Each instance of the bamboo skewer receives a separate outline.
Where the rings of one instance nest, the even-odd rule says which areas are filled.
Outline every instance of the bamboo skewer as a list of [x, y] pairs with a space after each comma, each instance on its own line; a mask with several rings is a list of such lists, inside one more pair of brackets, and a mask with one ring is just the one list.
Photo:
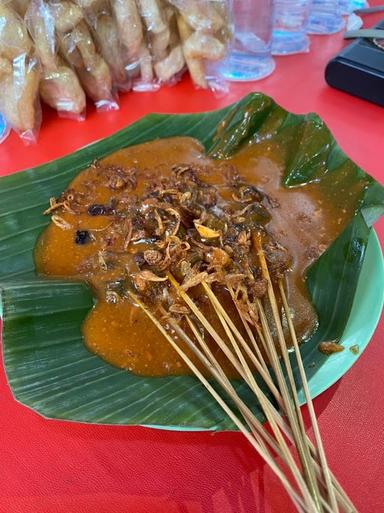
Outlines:
[[[254, 430], [256, 425], [259, 430], [261, 425], [261, 428], [263, 437], [276, 454], [278, 456], [285, 461], [284, 457], [279, 448], [258, 420], [246, 406], [243, 408], [239, 402], [238, 406], [250, 427]], [[186, 317], [187, 321], [200, 345], [203, 349], [207, 356], [220, 372], [220, 373], [226, 381], [228, 386], [235, 392], [231, 383], [226, 376], [217, 360], [214, 356], [194, 324], [188, 317]], [[179, 335], [184, 339], [181, 334], [182, 331], [176, 322], [171, 322], [172, 326]], [[288, 439], [290, 438], [287, 432]]]
[[[328, 467], [328, 474], [331, 481], [335, 488], [336, 494], [339, 502], [348, 513], [352, 513], [355, 511], [354, 506], [342, 488], [337, 480]], [[316, 473], [319, 474], [320, 470], [316, 460], [317, 453], [315, 448], [305, 433], [305, 437], [309, 447], [312, 457], [315, 458], [314, 462]], [[236, 307], [242, 322], [246, 329], [249, 336], [253, 344], [257, 344], [247, 322], [242, 316], [240, 311], [235, 303]], [[259, 338], [268, 356], [269, 353], [263, 335], [258, 325], [256, 325], [256, 330]], [[289, 307], [284, 292], [284, 298], [282, 295], [283, 303], [285, 299], [286, 307], [285, 309], [287, 318], [288, 318]], [[231, 295], [232, 299], [234, 299], [234, 294], [233, 289], [229, 286], [229, 291]], [[290, 325], [290, 330], [295, 329], [289, 315], [291, 327]], [[285, 431], [286, 436], [292, 441], [291, 435]], [[301, 359], [300, 351], [298, 348], [298, 353]], [[260, 363], [265, 363], [265, 359]], [[304, 375], [305, 377], [305, 372], [303, 368]], [[297, 344], [297, 337], [296, 342]]]
[[[277, 375], [284, 400], [287, 394], [289, 398], [284, 402], [288, 407], [286, 411], [298, 451], [301, 462], [303, 466], [304, 473], [313, 497], [320, 512], [322, 511], [322, 507], [320, 503], [320, 495], [313, 466], [310, 463], [310, 453], [308, 445], [305, 438], [305, 429], [297, 394], [296, 387], [289, 359], [288, 350], [285, 340], [282, 328], [276, 300], [265, 256], [262, 248], [261, 235], [258, 233], [252, 235], [252, 242], [259, 258], [263, 278], [267, 281], [267, 292], [277, 332], [280, 349], [287, 373], [291, 394], [288, 393], [284, 377], [281, 370], [280, 361], [275, 350], [273, 340], [271, 342], [271, 353], [273, 353], [274, 370], [278, 370]], [[265, 333], [270, 332], [265, 326]], [[258, 303], [260, 313], [260, 300]], [[291, 403], [290, 398], [292, 398], [293, 404]], [[284, 383], [282, 387], [280, 383]]]
[[[301, 499], [293, 488], [284, 474], [271, 457], [265, 452], [263, 448], [255, 439], [240, 420], [194, 364], [173, 339], [156, 318], [148, 309], [137, 296], [130, 291], [127, 291], [131, 297], [152, 321], [178, 354], [193, 372], [216, 401], [260, 455], [270, 466], [272, 470], [280, 480], [293, 501], [300, 511], [307, 512]], [[213, 368], [208, 361], [202, 358], [203, 363], [205, 361], [207, 366], [217, 378], [219, 373], [216, 374]], [[234, 397], [235, 402], [236, 404], [236, 397]]]
[[[228, 384], [232, 389], [233, 392], [236, 393], [233, 388], [230, 382], [223, 372], [219, 364], [215, 358], [207, 345], [194, 325], [191, 320], [187, 317], [188, 323], [193, 331], [196, 338], [202, 347], [204, 347], [205, 352], [210, 356], [211, 362], [214, 362], [216, 366], [220, 372], [227, 380]], [[251, 429], [255, 427], [255, 420], [259, 427], [261, 425], [246, 406], [239, 398], [239, 403], [237, 405], [244, 416]], [[266, 440], [274, 451], [283, 461], [287, 462], [282, 453], [280, 449], [276, 445], [267, 434]], [[173, 328], [184, 341], [188, 338], [175, 321], [170, 321]], [[322, 503], [326, 510], [332, 513], [330, 506], [322, 499]], [[190, 348], [192, 343], [189, 340]], [[244, 410], [242, 405], [242, 404], [244, 405]]]
[[[196, 306], [190, 297], [183, 291], [178, 283], [172, 275], [168, 275], [171, 283], [176, 289], [180, 296], [191, 309], [210, 335], [212, 336], [223, 352], [244, 380], [250, 387], [254, 386], [254, 382], [249, 383], [249, 375], [246, 374], [240, 362], [235, 359], [229, 348], [221, 338], [221, 337]], [[288, 427], [284, 425], [284, 421], [272, 404], [269, 401], [266, 403], [275, 416], [275, 420], [284, 432], [285, 436], [289, 436]], [[269, 374], [267, 384], [272, 384], [271, 386], [275, 387]]]
[[[214, 339], [224, 353], [228, 359], [244, 380], [251, 388], [254, 383], [249, 383], [249, 375], [247, 375], [241, 365], [234, 357], [228, 346], [223, 341], [220, 336], [196, 306], [192, 300], [181, 288], [177, 282], [172, 275], [168, 275], [171, 283], [176, 289], [180, 296], [186, 303], [191, 309], [196, 316], [203, 325], [207, 331]], [[281, 417], [277, 417], [281, 425], [283, 425]]]
[[240, 333], [216, 297], [213, 293], [211, 289], [207, 284], [203, 282], [202, 285], [214, 307], [214, 308], [219, 310], [220, 314], [225, 320], [230, 327], [239, 342], [252, 362], [255, 366], [257, 371], [258, 371], [279, 404], [281, 405], [281, 398], [280, 394], [275, 385], [268, 371], [265, 371], [263, 366], [255, 356], [252, 352], [249, 346]]
[[[239, 369], [238, 364], [234, 362], [228, 348], [217, 333], [204, 317], [196, 306], [186, 293], [181, 288], [172, 275], [168, 274], [171, 283], [176, 289], [180, 296], [197, 316], [200, 320], [211, 336], [214, 336], [215, 340], [237, 370]], [[275, 435], [280, 438], [280, 443], [284, 443], [285, 449], [283, 457], [288, 458], [288, 464], [296, 466], [294, 461], [293, 461], [285, 443], [277, 431], [274, 431]], [[271, 411], [269, 407], [267, 417], [276, 430], [276, 425], [270, 415]], [[253, 386], [249, 382], [249, 374], [245, 376], [242, 372], [243, 379], [252, 387]], [[231, 325], [241, 340], [241, 336], [232, 322]], [[311, 499], [307, 495], [307, 500], [312, 508], [316, 507], [311, 503]], [[261, 399], [264, 407], [268, 403]], [[299, 477], [299, 485], [302, 486], [301, 477]], [[277, 417], [279, 420], [281, 426], [281, 417]], [[245, 347], [248, 347], [246, 343], [244, 341]], [[206, 284], [202, 286], [208, 287]], [[227, 319], [231, 322], [228, 316]], [[260, 399], [260, 395], [257, 397]], [[318, 511], [316, 508], [314, 511]]]
[[254, 392], [268, 420], [285, 458], [288, 463], [297, 483], [301, 489], [310, 510], [316, 511], [315, 505], [308, 494], [301, 475], [292, 456], [281, 432], [271, 411], [271, 405], [266, 397], [259, 388], [249, 367], [226, 323], [231, 320], [223, 316], [224, 312], [220, 304], [208, 286], [204, 283], [202, 284], [214, 306], [225, 331], [231, 343], [242, 366], [246, 372], [248, 384]]
[[[306, 436], [306, 440], [310, 446], [310, 442], [308, 438]], [[319, 470], [317, 466], [315, 467], [317, 474]], [[285, 433], [288, 437], [289, 435], [285, 429]], [[269, 331], [267, 327], [267, 331], [269, 334]], [[273, 344], [273, 341], [270, 342]], [[279, 362], [278, 358], [277, 361]], [[280, 420], [282, 420], [281, 417]]]
[[[210, 288], [206, 283], [202, 283], [203, 287], [212, 303], [221, 321], [229, 339], [235, 350], [243, 368], [245, 369], [248, 379], [248, 384], [251, 384], [251, 387], [255, 394], [261, 405], [281, 448], [291, 467], [296, 469], [295, 463], [283, 437], [276, 423], [275, 418], [271, 412], [270, 404], [263, 393], [261, 392], [245, 359], [225, 323], [228, 323], [233, 331], [241, 339], [241, 335], [238, 333], [237, 329]], [[318, 498], [318, 504], [313, 504], [309, 496], [305, 496], [306, 499], [311, 508], [317, 511], [320, 504], [320, 498]], [[299, 480], [298, 484], [302, 486], [301, 480], [302, 476], [298, 477], [294, 471], [295, 478]], [[307, 491], [305, 488], [305, 495]], [[247, 344], [244, 345], [248, 348]]]
[[[225, 339], [217, 331], [197, 306], [195, 302], [171, 274], [167, 273], [168, 281], [193, 314], [184, 316], [191, 334], [185, 331], [171, 314], [161, 307], [162, 317], [171, 330], [167, 330], [157, 318], [133, 292], [129, 291], [131, 298], [144, 311], [191, 370], [268, 465], [280, 480], [299, 512], [308, 513], [340, 513], [339, 506], [345, 513], [356, 513], [354, 506], [334, 476], [329, 469], [312, 401], [296, 335], [282, 279], [278, 280], [277, 289], [281, 296], [282, 308], [285, 313], [290, 337], [292, 342], [315, 439], [314, 446], [306, 434], [294, 377], [277, 301], [259, 234], [253, 234], [252, 241], [258, 256], [263, 277], [267, 284], [267, 293], [281, 357], [279, 357], [264, 308], [260, 300], [254, 300], [258, 311], [251, 315], [252, 321], [245, 317], [237, 303], [234, 290], [227, 287], [244, 328], [246, 336], [240, 332], [207, 282], [202, 282], [203, 289], [223, 330]], [[268, 433], [247, 404], [240, 397], [207, 343], [201, 329], [211, 337], [253, 393], [258, 401], [271, 427], [272, 434]], [[227, 403], [177, 343], [183, 341], [213, 377], [238, 410], [237, 414]], [[272, 402], [260, 387], [253, 374], [254, 370], [260, 375], [276, 403]], [[287, 440], [293, 441], [301, 464], [300, 469], [287, 444]], [[257, 336], [269, 361], [268, 366], [252, 329], [256, 330]], [[293, 485], [287, 474], [287, 469], [294, 480]], [[280, 465], [275, 460], [276, 455], [281, 459]]]
[[[272, 358], [271, 365], [277, 377], [285, 405], [285, 412], [292, 430], [292, 434], [300, 459], [302, 463], [306, 478], [310, 484], [312, 482], [311, 490], [317, 499], [317, 503], [319, 507], [319, 499], [317, 490], [313, 483], [312, 473], [309, 472], [309, 463], [303, 447], [303, 441], [301, 437], [302, 433], [299, 427], [288, 390], [283, 372], [276, 349], [274, 347], [271, 351]], [[274, 343], [269, 331], [268, 323], [260, 301], [257, 301], [261, 323], [267, 340], [272, 347]]]
[[[207, 354], [212, 357], [211, 363], [214, 362], [221, 375], [227, 380], [227, 384], [233, 392], [229, 394], [233, 400], [233, 393], [236, 394], [236, 393], [227, 377], [223, 373], [222, 369], [217, 361], [197, 330], [193, 325], [193, 324], [188, 317], [187, 320], [191, 327], [198, 341], [202, 346]], [[257, 426], [260, 428], [261, 424], [239, 397], [236, 397], [236, 404], [239, 408], [248, 424], [252, 430]], [[289, 465], [292, 462], [287, 462], [285, 456], [281, 451], [281, 450], [266, 432], [263, 427], [261, 427], [263, 436], [274, 451], [282, 460]], [[193, 351], [196, 354], [195, 348], [186, 335], [176, 322], [171, 320], [170, 323], [173, 328], [183, 341], [187, 342], [189, 346]], [[328, 505], [323, 500], [325, 508], [332, 513], [332, 512]], [[223, 388], [228, 392], [227, 387]]]
[[286, 296], [283, 285], [282, 280], [279, 280], [279, 288], [283, 304], [294, 349], [297, 362], [309, 413], [314, 434], [318, 453], [321, 466], [331, 506], [335, 512], [339, 511], [335, 494], [330, 475], [326, 457], [313, 404], [309, 389], [304, 367], [302, 360], [294, 326], [292, 320]]
[[[353, 504], [345, 493], [341, 486], [335, 477], [328, 468], [329, 472], [330, 478], [335, 488], [336, 493], [339, 504], [349, 513], [356, 512]], [[316, 473], [320, 478], [321, 469], [317, 463], [317, 452], [310, 439], [305, 435], [311, 454], [312, 458], [314, 458], [313, 462], [315, 466]], [[292, 443], [293, 439], [290, 432], [287, 432], [287, 427], [286, 425], [285, 434]], [[264, 338], [262, 334], [260, 329], [256, 325], [257, 332], [260, 339]], [[247, 322], [246, 321], [242, 319], [243, 322]]]
[[[264, 443], [264, 440], [270, 445], [277, 454], [279, 454], [279, 448], [265, 430], [262, 425], [240, 398], [237, 405], [255, 437], [267, 452], [267, 448]], [[195, 337], [211, 364], [219, 373], [221, 379], [218, 380], [228, 394], [232, 398], [236, 395], [236, 391], [230, 381], [225, 374], [222, 368], [201, 336], [196, 327], [188, 317], [187, 320]], [[187, 336], [175, 321], [170, 321], [170, 323], [182, 340], [186, 341], [189, 347], [191, 347], [194, 353], [197, 354], [193, 346], [193, 342], [189, 341]]]
[[[235, 295], [232, 287], [228, 287], [231, 297], [234, 303], [239, 316], [246, 331], [252, 343], [253, 348], [255, 351], [256, 356], [260, 363], [263, 367], [267, 375], [269, 375], [268, 367], [262, 354], [247, 320], [244, 317], [235, 300]], [[267, 348], [264, 339], [262, 335], [261, 331], [258, 330], [258, 335], [266, 352], [268, 357]]]
[[[354, 507], [345, 493], [330, 472], [329, 473], [335, 486], [339, 501], [346, 509], [349, 513], [350, 512], [354, 511]], [[305, 432], [305, 441], [308, 445], [312, 457], [316, 457], [317, 455], [316, 451], [311, 442], [307, 436]], [[290, 428], [283, 423], [280, 423], [280, 425], [284, 431], [285, 435], [292, 441], [292, 435], [286, 430]], [[317, 461], [313, 461], [316, 474], [320, 477], [319, 475], [321, 471], [317, 463]], [[259, 304], [259, 308], [262, 308], [261, 304]], [[266, 318], [264, 313], [264, 318], [267, 323]], [[326, 484], [325, 482], [321, 484]], [[334, 510], [337, 511], [337, 509]]]
[[[193, 332], [196, 339], [204, 351], [211, 362], [219, 370], [221, 375], [225, 378], [228, 385], [233, 388], [230, 381], [226, 376], [217, 360], [214, 356], [194, 324], [188, 317], [186, 317], [187, 321]], [[280, 458], [284, 459], [283, 455], [276, 444], [271, 438], [265, 430], [259, 421], [256, 418], [257, 425], [261, 427], [264, 437], [274, 451], [278, 454]], [[284, 422], [279, 423], [284, 433], [287, 436], [288, 440], [292, 440], [287, 426], [285, 426]], [[182, 331], [176, 322], [170, 321], [172, 326], [180, 336]], [[253, 427], [255, 424], [254, 419], [252, 423]], [[249, 415], [249, 409], [247, 409], [248, 413]], [[280, 417], [275, 417], [278, 419]]]
[[[208, 292], [208, 288], [210, 292], [212, 295], [212, 293], [207, 285], [203, 283], [203, 285], [206, 291]], [[266, 411], [265, 408], [265, 403], [259, 399], [260, 403], [264, 408], [264, 411]], [[329, 509], [327, 504], [326, 503], [322, 505], [327, 509]], [[247, 366], [246, 362], [244, 361], [242, 362], [244, 366]], [[285, 430], [285, 434], [288, 435], [287, 430]], [[267, 419], [270, 420], [270, 418], [267, 414]], [[231, 322], [229, 318], [227, 317], [230, 322]], [[319, 500], [321, 500], [320, 497]], [[337, 511], [337, 510], [338, 509], [334, 510]], [[323, 502], [322, 500], [321, 503]], [[235, 327], [234, 329], [236, 329]], [[217, 302], [217, 299], [216, 300]], [[220, 306], [221, 308], [221, 305]]]
[[[353, 513], [357, 511], [354, 506], [334, 476], [330, 473], [332, 477], [333, 483], [336, 489], [338, 497], [340, 502], [348, 513]], [[316, 472], [319, 476], [321, 472], [321, 468], [317, 465], [317, 451], [306, 434], [305, 437], [307, 443], [308, 443], [314, 463]], [[263, 310], [261, 310], [261, 318], [266, 320], [265, 315]], [[293, 438], [287, 435], [290, 440], [293, 441]]]
[[[345, 508], [348, 513], [352, 513], [355, 510], [353, 505], [349, 498], [348, 498], [338, 482], [329, 470], [330, 477], [334, 485], [340, 504]], [[311, 456], [316, 460], [312, 460], [315, 466], [315, 471], [319, 478], [321, 477], [320, 475], [321, 469], [317, 463], [316, 458], [317, 454], [315, 449], [307, 435], [305, 433], [305, 437], [311, 452]], [[290, 441], [293, 441], [291, 433], [288, 426], [287, 426], [283, 422], [279, 423], [285, 434]], [[241, 314], [238, 308], [237, 310], [244, 325], [246, 322], [241, 315]], [[263, 337], [260, 329], [257, 329], [259, 336]], [[230, 292], [233, 298], [234, 296], [233, 291], [230, 287]], [[283, 457], [281, 453], [279, 457]], [[292, 328], [294, 328], [292, 322]], [[281, 400], [277, 402], [281, 403]]]
[[[282, 453], [277, 450], [276, 449], [276, 445], [272, 445], [270, 440], [268, 440], [268, 441], [275, 451], [279, 456], [281, 458], [284, 460], [284, 457]], [[349, 505], [347, 501], [343, 501], [343, 497], [339, 492], [340, 498], [340, 500], [345, 506], [346, 507], [350, 508], [351, 502]], [[281, 427], [285, 428], [284, 432], [288, 438], [292, 441], [290, 434], [287, 430], [286, 425], [285, 427], [283, 422]], [[315, 466], [317, 474], [319, 474], [320, 470], [318, 466], [316, 461], [314, 461]], [[327, 510], [331, 511], [329, 506], [325, 503], [322, 501], [323, 505]], [[350, 511], [355, 511], [352, 509], [347, 509], [348, 513]], [[191, 322], [188, 317], [187, 318], [188, 322]], [[201, 339], [201, 335], [199, 335], [200, 339]], [[308, 443], [310, 444], [310, 442], [308, 439]], [[338, 484], [339, 488], [341, 487]], [[312, 449], [313, 451], [313, 446]], [[336, 482], [338, 485], [337, 481]], [[353, 509], [353, 504], [352, 507]]]

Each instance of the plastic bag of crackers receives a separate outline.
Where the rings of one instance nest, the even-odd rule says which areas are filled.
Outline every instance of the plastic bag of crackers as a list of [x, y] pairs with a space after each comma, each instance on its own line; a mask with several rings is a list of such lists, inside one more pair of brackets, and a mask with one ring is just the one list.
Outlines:
[[212, 74], [210, 64], [225, 57], [230, 36], [228, 0], [0, 0], [0, 111], [14, 130], [27, 142], [35, 141], [41, 118], [40, 99], [63, 116], [84, 120], [86, 109], [86, 97], [93, 101], [98, 110], [118, 110], [118, 95], [130, 91], [156, 91], [163, 84], [172, 84], [178, 81], [184, 71], [188, 70], [196, 87], [214, 89], [220, 80]]

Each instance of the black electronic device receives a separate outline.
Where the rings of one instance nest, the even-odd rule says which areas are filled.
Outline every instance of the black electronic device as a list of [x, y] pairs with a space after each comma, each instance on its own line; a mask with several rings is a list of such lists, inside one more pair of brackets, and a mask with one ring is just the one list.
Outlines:
[[[344, 49], [328, 63], [325, 72], [325, 78], [328, 85], [377, 104], [384, 107], [384, 49], [376, 45], [372, 40], [359, 38]], [[384, 29], [384, 20], [375, 26], [376, 29]]]

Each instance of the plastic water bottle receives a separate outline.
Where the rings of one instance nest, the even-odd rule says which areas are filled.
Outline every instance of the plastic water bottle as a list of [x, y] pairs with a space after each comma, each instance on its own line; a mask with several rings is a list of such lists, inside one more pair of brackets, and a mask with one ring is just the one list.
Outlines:
[[354, 11], [354, 10], [363, 8], [368, 7], [369, 3], [365, 0], [349, 0], [350, 6], [350, 12]]
[[330, 34], [338, 32], [343, 28], [345, 23], [340, 11], [339, 0], [312, 0], [310, 8], [308, 28], [308, 33], [313, 34]]
[[309, 0], [275, 0], [274, 9], [274, 22], [272, 36], [272, 54], [277, 55], [281, 55], [305, 52], [309, 51], [309, 39], [307, 35], [307, 29], [309, 10]]
[[234, 28], [234, 36], [227, 57], [217, 64], [217, 71], [221, 77], [231, 81], [248, 81], [257, 80], [265, 77], [272, 73], [275, 68], [275, 64], [271, 54], [273, 4], [273, 0], [232, 0], [232, 16]]
[[346, 31], [358, 30], [362, 28], [364, 23], [362, 18], [353, 12], [348, 15], [348, 17], [346, 23]]
[[339, 0], [339, 8], [342, 15], [349, 15], [352, 10], [351, 1], [352, 0]]
[[339, 0], [339, 7], [342, 15], [348, 15], [354, 11], [354, 10], [363, 8], [368, 7], [368, 2], [365, 0]]

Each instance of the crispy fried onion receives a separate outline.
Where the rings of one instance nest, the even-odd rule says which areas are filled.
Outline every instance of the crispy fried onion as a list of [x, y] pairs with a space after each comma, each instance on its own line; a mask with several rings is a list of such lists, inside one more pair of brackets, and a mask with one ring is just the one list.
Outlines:
[[246, 206], [241, 210], [235, 212], [231, 217], [235, 219], [244, 215], [253, 205], [254, 204], [250, 204]]
[[138, 291], [143, 291], [146, 289], [148, 282], [163, 282], [167, 280], [168, 278], [166, 277], [162, 277], [158, 276], [151, 271], [147, 270], [143, 270], [134, 275], [133, 278], [136, 287]]
[[159, 236], [163, 235], [163, 234], [165, 230], [163, 222], [161, 217], [157, 209], [154, 209], [154, 213], [158, 226], [156, 230], [155, 229], [155, 234]]
[[161, 235], [167, 230], [164, 226], [164, 222], [157, 210], [162, 210], [168, 213], [176, 219], [175, 225], [171, 232], [166, 234], [171, 236], [177, 234], [179, 230], [181, 222], [181, 216], [179, 212], [174, 208], [165, 202], [160, 202], [153, 198], [147, 198], [143, 203], [144, 210], [149, 207], [154, 209], [154, 214], [159, 227], [156, 230], [156, 235]]
[[173, 215], [176, 219], [176, 224], [173, 230], [170, 235], [171, 236], [176, 236], [179, 230], [181, 221], [181, 216], [179, 212], [173, 208], [171, 207], [167, 208], [165, 210]]
[[157, 267], [160, 271], [164, 271], [166, 269], [174, 262], [179, 258], [183, 258], [184, 254], [190, 249], [190, 245], [187, 241], [182, 241], [175, 235], [167, 237], [165, 241], [161, 241], [161, 244], [158, 244], [159, 247], [165, 248], [165, 256], [162, 262], [158, 263]]
[[61, 229], [64, 230], [68, 230], [72, 228], [72, 227], [73, 226], [60, 216], [56, 215], [52, 215], [51, 219], [53, 223]]
[[196, 274], [192, 274], [192, 276], [186, 278], [183, 282], [181, 286], [184, 291], [185, 291], [200, 284], [208, 279], [208, 273], [204, 271]]
[[125, 222], [126, 232], [124, 239], [123, 247], [125, 251], [126, 251], [131, 241], [132, 237], [133, 229], [132, 220], [128, 218]]
[[179, 303], [175, 303], [169, 307], [168, 311], [171, 313], [175, 314], [186, 315], [190, 314], [190, 312], [189, 308], [185, 305]]
[[[56, 210], [60, 208], [63, 208], [65, 212], [66, 211], [72, 214], [75, 214], [75, 211], [71, 208], [70, 203], [70, 196], [68, 195], [67, 199], [58, 202], [55, 197], [51, 197], [49, 201], [50, 205], [51, 206], [42, 213], [45, 215], [47, 215]], [[71, 195], [72, 197], [73, 199], [73, 195]]]
[[149, 249], [150, 250], [145, 250], [143, 254], [144, 259], [147, 263], [150, 266], [159, 264], [162, 260], [162, 254], [161, 252], [157, 250]]
[[256, 326], [258, 323], [258, 313], [256, 304], [250, 301], [248, 294], [247, 287], [243, 284], [239, 284], [233, 293], [233, 300], [238, 310], [241, 317], [247, 322], [252, 325]]

